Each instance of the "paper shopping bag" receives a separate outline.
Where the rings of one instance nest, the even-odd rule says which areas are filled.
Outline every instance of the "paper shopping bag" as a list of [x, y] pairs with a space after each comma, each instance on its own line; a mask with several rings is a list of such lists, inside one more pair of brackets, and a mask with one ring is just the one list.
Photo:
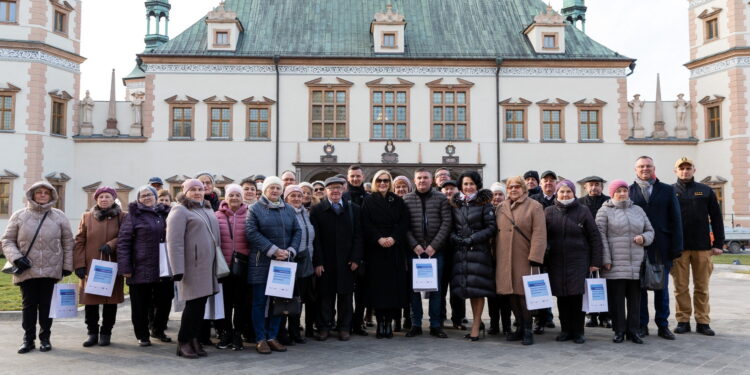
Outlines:
[[431, 258], [427, 259], [415, 258], [412, 264], [412, 286], [414, 292], [427, 292], [438, 291], [437, 264], [437, 259]]
[[117, 262], [111, 262], [98, 259], [93, 259], [86, 281], [87, 282], [83, 293], [111, 297], [117, 274], [118, 266]]
[[219, 293], [211, 296], [207, 299], [204, 315], [204, 320], [219, 320], [225, 318], [224, 310], [223, 295], [223, 286], [219, 283]]
[[171, 268], [169, 264], [166, 243], [159, 243], [159, 277], [171, 277], [172, 275]]
[[287, 298], [292, 298], [294, 288], [297, 263], [293, 262], [272, 260], [269, 269], [265, 293], [268, 296]]
[[179, 293], [179, 289], [176, 283], [173, 285], [174, 293], [174, 297], [172, 303], [173, 308], [173, 312], [178, 313], [183, 311], [185, 307], [186, 303], [183, 299], [182, 301]]
[[550, 308], [554, 305], [549, 282], [548, 274], [543, 273], [541, 274], [536, 274], [523, 276], [523, 280], [525, 297], [528, 310], [534, 310], [546, 308]]
[[50, 309], [49, 318], [75, 318], [77, 315], [77, 284], [70, 283], [68, 284], [59, 283], [54, 286]]
[[587, 313], [594, 313], [607, 312], [608, 310], [606, 279], [600, 278], [588, 278], [584, 281], [586, 282], [586, 287], [583, 295], [582, 310]]

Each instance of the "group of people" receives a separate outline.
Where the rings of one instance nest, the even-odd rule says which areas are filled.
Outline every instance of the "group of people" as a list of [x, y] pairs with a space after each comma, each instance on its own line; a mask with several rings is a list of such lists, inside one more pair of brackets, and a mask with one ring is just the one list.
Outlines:
[[[310, 183], [299, 182], [294, 172], [286, 171], [279, 177], [258, 175], [224, 187], [222, 200], [209, 172], [183, 182], [182, 191], [174, 200], [157, 177], [138, 189], [136, 199], [125, 209], [119, 206], [115, 189], [101, 186], [94, 194], [95, 205], [83, 214], [75, 237], [63, 212], [53, 208], [58, 194], [46, 181], [34, 184], [26, 191], [27, 207], [13, 213], [1, 242], [6, 259], [19, 269], [12, 281], [22, 290], [24, 339], [19, 354], [35, 349], [37, 321], [41, 351], [50, 351], [50, 303], [55, 283], [73, 273], [80, 279], [79, 302], [85, 305], [86, 347], [109, 345], [119, 303], [124, 301], [123, 282], [129, 286], [134, 334], [139, 346], [150, 346], [151, 339], [172, 342], [165, 332], [174, 297], [183, 304], [176, 355], [188, 358], [207, 356], [204, 345], [243, 350], [243, 342], [254, 342], [258, 353], [286, 352], [287, 346], [305, 343], [309, 337], [323, 342], [335, 333], [339, 340], [348, 341], [352, 334], [366, 336], [374, 316], [376, 338], [392, 338], [395, 332], [406, 331], [406, 338], [422, 335], [423, 299], [428, 299], [429, 335], [446, 339], [447, 303], [451, 304], [451, 327], [468, 331], [464, 337], [475, 342], [486, 332], [482, 317], [486, 302], [490, 317], [489, 332], [529, 346], [545, 328], [554, 327], [552, 309], [528, 310], [522, 277], [546, 272], [557, 303], [561, 331], [555, 340], [585, 343], [582, 302], [587, 280], [598, 273], [607, 280], [609, 312], [592, 316], [586, 327], [601, 324], [614, 330], [613, 342], [644, 343], [649, 321], [646, 291], [641, 284], [641, 270], [645, 261], [664, 267], [663, 289], [654, 291], [655, 320], [660, 338], [675, 339], [668, 326], [669, 308], [668, 273], [675, 282], [677, 333], [691, 332], [690, 318], [695, 316], [697, 333], [715, 335], [709, 325], [708, 282], [712, 269], [711, 255], [722, 253], [724, 224], [716, 197], [710, 187], [694, 181], [694, 162], [683, 157], [674, 164], [677, 182], [671, 186], [657, 180], [653, 158], [644, 155], [635, 161], [636, 182], [609, 181], [609, 196], [603, 195], [604, 179], [593, 175], [584, 179], [585, 197], [577, 198], [575, 184], [550, 172], [531, 171], [484, 188], [482, 176], [474, 170], [461, 173], [454, 181], [448, 169], [416, 169], [413, 178], [392, 175], [387, 169], [374, 172], [368, 187], [361, 166], [351, 166], [345, 174]], [[304, 307], [279, 315], [273, 305], [286, 302], [265, 294], [272, 260], [297, 263], [293, 298]], [[111, 296], [88, 295], [85, 290], [95, 258], [118, 263], [118, 273]], [[438, 291], [416, 293], [412, 288], [412, 261], [419, 258], [435, 259]], [[204, 320], [208, 298], [221, 294], [225, 319]], [[472, 310], [471, 327], [466, 327], [466, 299]], [[695, 296], [690, 296], [689, 276], [692, 268]], [[212, 328], [217, 332], [218, 343], [211, 342]], [[220, 273], [224, 262], [230, 272]], [[166, 257], [170, 274], [164, 273]]]

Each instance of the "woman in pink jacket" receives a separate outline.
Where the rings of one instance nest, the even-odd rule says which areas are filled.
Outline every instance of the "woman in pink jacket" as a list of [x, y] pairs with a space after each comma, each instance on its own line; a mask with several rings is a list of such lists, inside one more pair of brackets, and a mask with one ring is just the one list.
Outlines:
[[250, 314], [247, 302], [249, 299], [247, 283], [247, 263], [249, 248], [245, 234], [245, 224], [248, 211], [248, 207], [243, 201], [243, 188], [236, 184], [230, 184], [225, 189], [225, 199], [220, 203], [219, 208], [215, 213], [219, 223], [222, 250], [226, 261], [232, 271], [232, 275], [219, 280], [223, 287], [223, 298], [225, 313], [225, 318], [223, 322], [223, 330], [218, 327], [222, 337], [216, 348], [223, 349], [243, 350], [242, 334], [250, 324], [249, 320]]

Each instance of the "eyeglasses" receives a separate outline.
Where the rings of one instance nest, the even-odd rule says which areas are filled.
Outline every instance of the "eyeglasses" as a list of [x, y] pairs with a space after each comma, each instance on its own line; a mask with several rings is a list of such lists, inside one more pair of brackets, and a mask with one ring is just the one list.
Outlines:
[[518, 189], [522, 189], [521, 185], [510, 185], [508, 186], [507, 187], [508, 190]]
[[324, 191], [324, 188], [315, 188], [314, 191], [317, 192]]
[[381, 183], [390, 183], [391, 180], [389, 179], [376, 179], [376, 183], [380, 184]]

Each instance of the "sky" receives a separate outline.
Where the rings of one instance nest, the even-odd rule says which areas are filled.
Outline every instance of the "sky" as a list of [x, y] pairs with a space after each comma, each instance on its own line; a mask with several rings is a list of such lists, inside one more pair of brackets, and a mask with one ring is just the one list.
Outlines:
[[[654, 100], [656, 87], [656, 74], [661, 73], [662, 99], [671, 101], [679, 93], [688, 94], [689, 71], [682, 65], [689, 60], [687, 0], [588, 0], [586, 32], [593, 39], [622, 55], [637, 59], [635, 73], [628, 77], [628, 96], [638, 93], [645, 100]], [[88, 89], [95, 100], [109, 100], [111, 70], [115, 68], [117, 100], [124, 100], [125, 91], [121, 78], [129, 73], [135, 65], [135, 55], [143, 51], [146, 26], [144, 0], [115, 1], [111, 0], [83, 1], [82, 54], [88, 60], [82, 64], [81, 95]], [[170, 13], [169, 36], [174, 37], [203, 17], [209, 11], [218, 4], [220, 0], [170, 0], [172, 7]], [[559, 12], [563, 0], [549, 0], [550, 5]]]

